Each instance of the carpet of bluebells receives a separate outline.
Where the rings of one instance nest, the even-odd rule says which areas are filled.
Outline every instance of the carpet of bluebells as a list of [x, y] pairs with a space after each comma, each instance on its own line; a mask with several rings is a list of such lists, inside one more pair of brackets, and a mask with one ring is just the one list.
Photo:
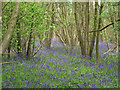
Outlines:
[[[52, 42], [52, 48], [47, 50], [45, 48], [39, 51], [35, 57], [30, 59], [26, 59], [25, 57], [12, 57], [8, 60], [7, 57], [3, 57], [3, 62], [7, 60], [7, 61], [14, 63], [7, 64], [3, 64], [2, 67], [2, 84], [4, 89], [4, 87], [7, 88], [118, 88], [118, 56], [116, 52], [109, 52], [108, 54], [104, 55], [102, 54], [108, 50], [107, 48], [107, 44], [104, 42], [100, 41], [99, 46], [100, 44], [100, 64], [96, 64], [95, 51], [94, 49], [93, 58], [91, 60], [86, 57], [87, 58], [82, 57], [80, 53], [80, 48], [78, 47], [74, 47], [73, 51], [71, 54], [67, 54], [65, 49], [62, 44], [63, 43], [56, 42]], [[109, 43], [110, 47], [110, 49], [113, 45]], [[36, 43], [36, 46], [38, 46], [38, 43]]]

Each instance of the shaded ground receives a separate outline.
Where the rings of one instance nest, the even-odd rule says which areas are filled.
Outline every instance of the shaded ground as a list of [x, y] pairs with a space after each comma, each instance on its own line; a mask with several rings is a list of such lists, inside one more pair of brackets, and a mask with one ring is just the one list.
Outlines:
[[[8, 60], [14, 62], [10, 64], [4, 64], [3, 67], [3, 76], [2, 81], [3, 87], [37, 87], [46, 87], [44, 88], [56, 87], [60, 88], [71, 87], [71, 88], [88, 87], [95, 88], [93, 87], [108, 88], [113, 88], [113, 87], [117, 88], [118, 86], [118, 64], [117, 66], [118, 59], [117, 57], [113, 55], [109, 56], [107, 60], [104, 60], [104, 57], [101, 55], [101, 60], [100, 65], [96, 64], [96, 61], [94, 57], [92, 60], [86, 59], [81, 57], [79, 48], [75, 48], [74, 47], [73, 52], [71, 55], [67, 54], [64, 48], [61, 43], [56, 43], [52, 42], [53, 48], [49, 50], [40, 50], [35, 57], [29, 60], [26, 60], [26, 58], [17, 57], [13, 59]], [[100, 52], [101, 54], [105, 51], [107, 50], [106, 48], [106, 44], [102, 43], [100, 43]]]

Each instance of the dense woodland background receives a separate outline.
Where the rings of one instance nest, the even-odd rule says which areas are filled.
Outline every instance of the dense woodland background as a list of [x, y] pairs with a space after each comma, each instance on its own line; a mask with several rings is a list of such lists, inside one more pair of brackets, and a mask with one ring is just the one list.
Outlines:
[[[101, 62], [105, 64], [107, 60], [111, 62], [111, 63], [116, 62], [116, 66], [117, 64], [118, 52], [118, 34], [119, 36], [118, 28], [120, 19], [118, 16], [118, 7], [119, 3], [117, 2], [30, 2], [2, 2], [2, 42], [0, 42], [1, 46], [2, 44], [2, 48], [3, 62], [1, 63], [4, 67], [3, 68], [3, 72], [4, 70], [5, 65], [11, 65], [15, 64], [10, 60], [13, 60], [17, 62], [21, 61], [19, 59], [23, 60], [23, 58], [25, 58], [24, 60], [30, 61], [34, 62], [36, 58], [41, 57], [41, 56], [45, 58], [41, 59], [44, 61], [44, 59], [49, 61], [54, 59], [63, 60], [64, 63], [67, 63], [64, 59], [58, 58], [59, 56], [64, 57], [69, 57], [68, 62], [72, 60], [72, 62], [76, 62], [76, 60], [78, 60], [82, 58], [82, 60], [84, 59], [90, 63], [93, 62], [90, 60], [93, 60], [97, 66], [101, 65]], [[72, 83], [73, 86], [69, 85], [64, 87], [72, 86], [70, 87], [87, 87], [86, 85], [80, 86], [77, 82], [77, 86], [73, 85]], [[119, 85], [115, 83], [115, 86], [112, 82], [109, 87], [116, 87]], [[2, 86], [5, 87], [9, 87], [9, 84], [5, 84]], [[50, 87], [53, 87], [58, 86], [59, 88], [59, 85], [54, 85]], [[96, 86], [94, 85], [90, 85], [92, 86], [87, 85], [90, 87], [94, 87]], [[105, 85], [101, 86], [102, 87], [107, 87], [106, 83]], [[44, 64], [40, 62], [40, 64], [38, 61], [38, 64], [44, 65]], [[3, 78], [4, 83], [5, 83], [6, 78]], [[46, 84], [42, 86], [47, 88]], [[74, 67], [68, 65], [67, 68], [70, 67]], [[87, 71], [83, 73], [89, 73], [89, 71]], [[50, 59], [46, 58], [50, 56], [51, 57]], [[115, 69], [113, 70], [117, 70], [117, 65]], [[47, 56], [47, 53], [49, 53], [49, 56]], [[83, 66], [84, 70], [88, 70], [84, 68]], [[44, 55], [41, 54], [44, 52]], [[109, 60], [109, 59], [113, 59], [114, 60]], [[62, 68], [62, 65], [59, 66]], [[56, 57], [53, 56], [56, 55]], [[9, 63], [11, 64], [6, 64]]]

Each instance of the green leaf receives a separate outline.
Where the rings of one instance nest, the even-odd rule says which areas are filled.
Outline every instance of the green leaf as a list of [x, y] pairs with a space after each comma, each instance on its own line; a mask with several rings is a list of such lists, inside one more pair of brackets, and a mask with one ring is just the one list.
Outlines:
[[65, 25], [61, 24], [59, 25], [62, 27]]
[[52, 26], [48, 26], [51, 28], [52, 28]]
[[38, 50], [39, 48], [37, 45], [36, 49]]

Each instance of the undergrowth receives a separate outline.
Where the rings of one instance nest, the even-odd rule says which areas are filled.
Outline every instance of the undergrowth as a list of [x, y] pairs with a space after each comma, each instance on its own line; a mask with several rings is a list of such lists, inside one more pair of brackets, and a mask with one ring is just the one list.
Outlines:
[[[49, 49], [46, 53], [42, 53], [40, 56], [38, 52], [38, 54], [36, 57], [26, 60], [26, 58], [23, 58], [19, 57], [13, 58], [13, 57], [9, 60], [7, 61], [13, 62], [11, 63], [2, 65], [2, 87], [9, 88], [25, 88], [23, 87], [30, 88], [118, 88], [118, 66], [117, 61], [118, 63], [118, 57], [113, 56], [109, 56], [106, 61], [102, 58], [101, 57], [100, 62], [98, 65], [96, 62], [95, 56], [93, 59], [89, 60], [88, 58], [84, 58], [82, 57], [78, 54], [74, 55], [73, 53], [73, 56], [65, 53], [60, 53], [59, 51], [55, 51], [55, 49], [52, 50], [54, 51], [49, 51]], [[3, 61], [3, 62], [7, 60], [4, 56]], [[45, 52], [45, 51], [46, 50], [42, 51]]]

